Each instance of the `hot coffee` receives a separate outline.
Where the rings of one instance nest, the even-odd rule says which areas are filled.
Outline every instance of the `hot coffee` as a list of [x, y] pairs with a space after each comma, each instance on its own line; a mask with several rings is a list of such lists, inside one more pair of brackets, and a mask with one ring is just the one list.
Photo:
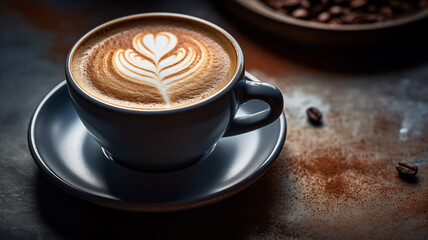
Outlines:
[[[92, 30], [81, 38], [70, 51], [66, 64], [66, 78], [70, 96], [77, 115], [108, 158], [128, 167], [142, 170], [155, 171], [173, 170], [192, 163], [209, 153], [223, 136], [230, 136], [251, 131], [271, 123], [281, 115], [283, 108], [282, 94], [278, 89], [269, 84], [251, 80], [245, 77], [243, 53], [238, 43], [229, 34], [219, 27], [207, 21], [186, 15], [170, 13], [145, 13], [123, 17], [104, 24]], [[252, 99], [259, 99], [270, 106], [263, 112], [268, 114], [242, 114], [238, 118], [234, 115], [242, 105]]]
[[104, 27], [89, 35], [79, 46], [70, 59], [71, 73], [76, 83], [88, 94], [102, 101], [118, 106], [129, 108], [150, 110], [174, 108], [192, 104], [208, 98], [223, 89], [232, 79], [236, 71], [237, 57], [235, 46], [222, 34], [195, 21], [178, 17], [153, 17], [130, 20], [126, 20]]

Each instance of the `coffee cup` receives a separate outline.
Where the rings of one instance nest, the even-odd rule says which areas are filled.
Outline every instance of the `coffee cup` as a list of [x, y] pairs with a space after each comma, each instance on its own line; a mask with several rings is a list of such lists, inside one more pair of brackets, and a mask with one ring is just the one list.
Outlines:
[[[170, 13], [147, 13], [128, 16], [113, 20], [97, 27], [86, 34], [74, 45], [67, 56], [66, 67], [66, 79], [69, 92], [77, 114], [88, 131], [104, 151], [106, 157], [130, 168], [148, 171], [169, 171], [189, 165], [209, 154], [221, 138], [254, 130], [273, 122], [281, 115], [283, 108], [283, 99], [280, 90], [270, 84], [252, 81], [245, 77], [243, 52], [235, 39], [223, 29], [207, 21], [187, 15]], [[234, 117], [242, 104], [255, 98], [265, 102], [270, 106], [263, 113]]]

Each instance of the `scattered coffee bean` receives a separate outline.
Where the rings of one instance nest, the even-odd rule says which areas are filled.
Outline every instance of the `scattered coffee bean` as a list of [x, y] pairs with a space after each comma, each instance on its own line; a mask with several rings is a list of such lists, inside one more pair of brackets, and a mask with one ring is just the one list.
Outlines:
[[400, 176], [407, 177], [415, 176], [417, 174], [418, 168], [417, 166], [411, 163], [407, 162], [399, 162], [396, 166], [397, 171], [399, 172]]
[[306, 112], [309, 119], [312, 123], [320, 123], [322, 119], [322, 114], [319, 109], [318, 109], [314, 107], [311, 107], [307, 109]]
[[[299, 19], [303, 19], [322, 23], [339, 24], [363, 24], [387, 21], [406, 16], [428, 7], [428, 0], [375, 0], [377, 1], [367, 0], [262, 0], [268, 5], [277, 11], [281, 14], [288, 15]], [[327, 12], [331, 15], [329, 16], [325, 13]]]

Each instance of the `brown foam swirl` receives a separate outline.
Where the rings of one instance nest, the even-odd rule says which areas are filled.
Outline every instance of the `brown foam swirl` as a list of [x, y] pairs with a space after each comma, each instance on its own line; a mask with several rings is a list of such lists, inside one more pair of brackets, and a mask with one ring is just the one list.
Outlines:
[[149, 26], [126, 28], [116, 32], [112, 31], [87, 43], [88, 47], [76, 52], [72, 66], [73, 76], [78, 84], [87, 92], [97, 98], [115, 105], [126, 107], [144, 109], [155, 109], [172, 108], [187, 105], [204, 99], [214, 94], [224, 87], [230, 80], [236, 67], [233, 63], [236, 59], [233, 46], [227, 42], [222, 42], [218, 35], [212, 35], [199, 29], [194, 29], [183, 24], [174, 26], [153, 24]]
[[[132, 43], [135, 50], [131, 49], [120, 49], [115, 51], [112, 63], [117, 73], [125, 78], [133, 80], [143, 81], [159, 90], [167, 106], [170, 106], [169, 89], [178, 84], [182, 84], [187, 81], [191, 80], [190, 75], [195, 74], [202, 70], [207, 61], [206, 57], [207, 51], [203, 45], [197, 42], [192, 42], [194, 46], [183, 47], [175, 49], [177, 42], [177, 38], [174, 34], [167, 32], [161, 32], [155, 35], [151, 33], [147, 34], [139, 34], [134, 37]], [[171, 52], [172, 55], [165, 57], [163, 56]]]

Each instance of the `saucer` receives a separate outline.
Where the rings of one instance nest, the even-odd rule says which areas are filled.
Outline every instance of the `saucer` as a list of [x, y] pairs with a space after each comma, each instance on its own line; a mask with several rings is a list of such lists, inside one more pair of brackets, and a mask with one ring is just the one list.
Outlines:
[[[150, 211], [154, 212], [180, 210], [193, 208], [213, 203], [226, 198], [244, 189], [254, 182], [265, 173], [281, 151], [285, 140], [286, 132], [286, 121], [283, 113], [276, 121], [262, 128], [247, 133], [221, 139], [209, 155], [190, 166], [179, 170], [161, 173], [151, 173], [134, 170], [118, 164], [106, 158], [101, 148], [88, 133], [74, 110], [67, 88], [64, 80], [46, 96], [34, 112], [29, 128], [28, 137], [29, 147], [34, 160], [45, 176], [65, 190], [76, 196], [93, 203], [115, 208], [136, 211]], [[243, 106], [237, 114], [250, 114], [265, 109], [264, 103], [252, 100]]]

